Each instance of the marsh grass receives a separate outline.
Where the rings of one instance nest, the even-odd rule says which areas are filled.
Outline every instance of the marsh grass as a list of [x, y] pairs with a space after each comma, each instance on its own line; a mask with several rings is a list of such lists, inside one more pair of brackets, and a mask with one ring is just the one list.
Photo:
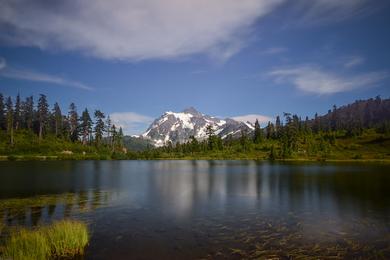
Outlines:
[[10, 237], [8, 238], [4, 247], [3, 256], [4, 259], [24, 260], [43, 259], [47, 259], [50, 252], [50, 248], [47, 240], [45, 236], [41, 230], [34, 230], [21, 229], [17, 230], [11, 231]]
[[71, 220], [62, 220], [46, 228], [46, 232], [48, 241], [50, 245], [51, 251], [51, 255], [58, 257], [68, 257], [76, 255], [82, 255], [85, 247], [88, 243], [89, 239], [88, 229], [85, 223], [79, 221]]
[[88, 228], [86, 224], [82, 222], [74, 220], [63, 220], [54, 223], [48, 226], [40, 226], [31, 230], [24, 228], [10, 230], [9, 236], [4, 245], [2, 255], [3, 259], [12, 259], [16, 260], [21, 259], [45, 259], [63, 257], [73, 257], [77, 255], [83, 255], [85, 246], [88, 244], [89, 238]]

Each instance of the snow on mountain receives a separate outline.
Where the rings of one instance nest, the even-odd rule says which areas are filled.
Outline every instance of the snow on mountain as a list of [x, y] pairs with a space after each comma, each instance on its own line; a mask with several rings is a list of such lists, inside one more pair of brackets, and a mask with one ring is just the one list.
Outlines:
[[182, 143], [187, 142], [190, 138], [192, 136], [199, 140], [203, 140], [207, 138], [206, 131], [207, 126], [210, 125], [214, 128], [215, 134], [220, 136], [221, 138], [225, 138], [229, 135], [236, 136], [240, 135], [241, 131], [245, 130], [249, 132], [253, 131], [253, 126], [249, 123], [240, 122], [232, 119], [221, 119], [200, 113], [195, 108], [191, 107], [178, 113], [169, 111], [165, 113], [154, 121], [145, 132], [141, 136], [142, 138], [149, 139], [157, 146], [162, 146], [170, 142], [175, 143], [179, 142]]

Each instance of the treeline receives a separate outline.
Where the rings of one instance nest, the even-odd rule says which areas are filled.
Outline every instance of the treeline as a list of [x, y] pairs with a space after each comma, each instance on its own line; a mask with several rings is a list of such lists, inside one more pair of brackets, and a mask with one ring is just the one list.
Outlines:
[[117, 128], [111, 121], [109, 116], [106, 117], [104, 113], [99, 110], [95, 110], [92, 115], [86, 107], [79, 116], [75, 103], [71, 103], [67, 112], [64, 114], [57, 102], [50, 108], [46, 95], [40, 94], [35, 106], [34, 96], [30, 96], [22, 100], [19, 93], [14, 100], [9, 96], [5, 97], [0, 93], [0, 134], [8, 149], [11, 150], [15, 147], [22, 145], [21, 142], [26, 142], [26, 139], [36, 139], [38, 143], [36, 145], [43, 143], [47, 139], [54, 140], [58, 139], [64, 142], [68, 142], [80, 144], [83, 146], [92, 146], [98, 149], [110, 149], [114, 151], [123, 149], [123, 133], [122, 128]]
[[[255, 122], [255, 127], [254, 131], [250, 133], [242, 131], [239, 139], [233, 139], [231, 135], [223, 139], [215, 134], [211, 126], [207, 126], [207, 139], [200, 141], [192, 136], [188, 142], [175, 144], [169, 143], [163, 147], [150, 150], [144, 153], [145, 156], [154, 157], [184, 157], [199, 154], [207, 155], [208, 154], [231, 155], [248, 154], [254, 157], [256, 153], [260, 154], [262, 152], [268, 159], [303, 157], [312, 157], [327, 158], [331, 154], [332, 150], [340, 149], [341, 145], [337, 145], [336, 140], [345, 139], [356, 140], [353, 138], [359, 138], [365, 132], [369, 132], [372, 138], [382, 138], [390, 134], [390, 99], [383, 99], [376, 97], [375, 99], [361, 100], [357, 101], [352, 104], [338, 108], [335, 106], [325, 115], [321, 116], [315, 115], [313, 119], [305, 118], [304, 120], [297, 115], [293, 115], [285, 112], [282, 119], [277, 115], [275, 123], [270, 122], [262, 129], [258, 121]], [[357, 144], [342, 148], [351, 150], [356, 149]], [[339, 153], [338, 156], [344, 156]]]

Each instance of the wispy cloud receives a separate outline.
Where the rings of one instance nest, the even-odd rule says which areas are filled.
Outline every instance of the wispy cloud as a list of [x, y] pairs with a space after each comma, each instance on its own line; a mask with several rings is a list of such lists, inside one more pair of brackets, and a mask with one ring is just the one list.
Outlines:
[[263, 115], [257, 114], [249, 114], [247, 115], [235, 116], [231, 118], [237, 121], [244, 122], [249, 122], [253, 124], [254, 124], [256, 120], [258, 120], [260, 124], [265, 124], [269, 122], [269, 121], [273, 121], [275, 120], [271, 117]]
[[369, 14], [378, 9], [379, 5], [380, 6], [387, 1], [353, 0], [312, 0], [298, 0], [296, 1], [292, 1], [286, 2], [286, 9], [290, 10], [287, 16], [288, 22], [288, 26], [313, 26], [338, 22], [349, 19], [363, 16]]
[[27, 70], [23, 70], [7, 67], [6, 60], [0, 57], [0, 77], [13, 78], [11, 79], [22, 80], [40, 82], [48, 83], [58, 85], [69, 87], [77, 88], [90, 91], [94, 89], [87, 85], [80, 82], [71, 80], [61, 77], [54, 75], [46, 74]]
[[116, 112], [109, 115], [111, 119], [113, 124], [114, 124], [118, 127], [122, 127], [123, 130], [125, 134], [139, 134], [146, 130], [149, 124], [153, 122], [153, 118], [148, 116], [139, 114], [134, 112]]
[[269, 72], [268, 75], [274, 78], [277, 83], [281, 83], [285, 82], [293, 85], [298, 89], [305, 92], [319, 94], [330, 94], [348, 91], [360, 88], [373, 86], [389, 76], [389, 72], [372, 72], [355, 75], [350, 75], [340, 74], [325, 70], [315, 65], [303, 65], [301, 66], [276, 69]]
[[283, 53], [288, 51], [288, 49], [284, 47], [272, 47], [270, 48], [269, 48], [261, 52], [261, 54], [271, 55]]
[[345, 68], [350, 68], [360, 65], [364, 63], [364, 58], [363, 58], [359, 56], [351, 56], [353, 57], [348, 57], [345, 61], [343, 65], [344, 65]]
[[0, 39], [14, 45], [38, 47], [44, 49], [50, 48], [80, 51], [93, 56], [106, 59], [137, 60], [160, 58], [175, 58], [197, 53], [205, 53], [223, 59], [229, 58], [242, 48], [253, 24], [260, 18], [274, 10], [284, 0], [244, 0], [240, 1], [234, 0], [167, 0], [163, 1], [145, 0], [130, 0], [58, 1], [2, 0], [0, 4], [0, 27], [5, 28], [0, 35]]

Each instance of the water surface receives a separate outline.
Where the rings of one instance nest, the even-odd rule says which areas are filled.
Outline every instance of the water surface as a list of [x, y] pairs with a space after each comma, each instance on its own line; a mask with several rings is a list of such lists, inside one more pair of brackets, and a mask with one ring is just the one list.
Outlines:
[[[139, 259], [248, 258], [271, 257], [279, 258], [300, 257], [369, 258], [390, 258], [390, 166], [370, 164], [316, 164], [272, 163], [247, 161], [36, 161], [32, 162], [0, 162], [0, 219], [7, 225], [22, 225], [31, 226], [67, 217], [82, 219], [89, 223], [92, 233], [91, 241], [86, 253], [85, 259]], [[9, 205], [3, 202], [17, 198], [25, 198], [25, 203]], [[44, 204], [28, 206], [29, 199], [38, 197]]]

